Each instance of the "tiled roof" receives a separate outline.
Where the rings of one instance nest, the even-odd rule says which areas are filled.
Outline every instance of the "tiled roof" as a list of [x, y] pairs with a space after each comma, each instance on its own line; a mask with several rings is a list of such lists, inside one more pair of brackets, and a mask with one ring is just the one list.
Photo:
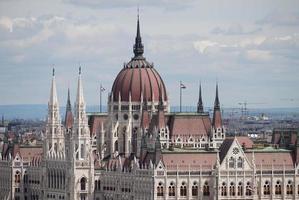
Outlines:
[[217, 156], [217, 152], [208, 152], [188, 153], [177, 153], [173, 152], [175, 153], [163, 153], [162, 156], [162, 160], [167, 170], [197, 170], [199, 171], [200, 169], [205, 170], [211, 170], [214, 166], [216, 163]]
[[209, 116], [207, 115], [171, 115], [170, 117], [169, 115], [169, 120], [168, 124], [169, 124], [170, 133], [171, 137], [182, 136], [197, 136], [208, 135], [210, 131], [211, 126], [211, 122]]
[[[283, 170], [283, 168], [288, 169], [294, 169], [294, 166], [293, 153], [289, 151], [276, 151], [278, 152], [272, 151], [255, 151], [254, 154], [255, 160], [255, 164], [258, 170], [259, 169], [279, 169]], [[246, 155], [249, 161], [252, 162], [252, 158], [253, 154], [252, 152], [246, 152]]]
[[100, 132], [102, 124], [103, 123], [104, 125], [106, 121], [108, 116], [106, 115], [92, 115], [90, 121], [90, 129], [91, 135], [95, 135]]

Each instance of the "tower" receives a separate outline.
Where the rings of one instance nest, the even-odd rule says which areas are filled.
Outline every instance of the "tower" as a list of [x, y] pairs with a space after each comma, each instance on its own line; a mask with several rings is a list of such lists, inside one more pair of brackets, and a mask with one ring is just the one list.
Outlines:
[[65, 148], [64, 147], [64, 132], [63, 132], [61, 123], [60, 118], [60, 114], [59, 105], [58, 101], [56, 87], [55, 74], [55, 70], [53, 67], [52, 77], [52, 81], [51, 85], [50, 96], [48, 104], [48, 112], [46, 130], [46, 142], [45, 144], [44, 155], [49, 154], [50, 152], [55, 154], [60, 153], [64, 153]]
[[212, 128], [210, 138], [210, 147], [213, 148], [219, 148], [225, 138], [225, 130], [222, 123], [222, 119], [220, 105], [219, 97], [218, 92], [218, 82], [216, 85], [216, 93], [214, 105], [214, 109], [212, 123]]
[[77, 200], [80, 199], [84, 199], [88, 200], [92, 199], [92, 193], [94, 186], [94, 162], [92, 157], [91, 146], [91, 141], [87, 118], [86, 113], [86, 106], [83, 93], [83, 88], [81, 76], [81, 68], [80, 66], [79, 71], [77, 90], [76, 101], [74, 107], [74, 122], [72, 130], [72, 142], [71, 147], [72, 155], [71, 159], [72, 163], [72, 173], [70, 189], [71, 199]]

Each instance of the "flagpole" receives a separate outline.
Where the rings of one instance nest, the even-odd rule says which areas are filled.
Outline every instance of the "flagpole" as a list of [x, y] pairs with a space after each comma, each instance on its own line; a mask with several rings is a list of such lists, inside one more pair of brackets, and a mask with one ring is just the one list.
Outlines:
[[100, 84], [100, 113], [102, 113], [102, 84]]
[[180, 90], [180, 112], [182, 112], [182, 83], [180, 80], [180, 86], [179, 84]]

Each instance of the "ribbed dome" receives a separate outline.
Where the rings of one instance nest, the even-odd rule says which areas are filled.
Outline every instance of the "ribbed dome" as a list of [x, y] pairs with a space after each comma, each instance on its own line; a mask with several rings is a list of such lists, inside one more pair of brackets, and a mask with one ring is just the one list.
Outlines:
[[[125, 64], [124, 68], [120, 71], [115, 80], [112, 87], [113, 101], [118, 101], [120, 96], [122, 101], [129, 101], [129, 96], [131, 93], [131, 102], [140, 102], [142, 97], [144, 101], [146, 98], [148, 102], [149, 101], [159, 101], [162, 94], [163, 101], [167, 101], [167, 95], [165, 86], [158, 72], [154, 69], [153, 65], [146, 61], [146, 60], [143, 56], [144, 49], [141, 38], [140, 33], [139, 19], [138, 17], [137, 26], [137, 31], [133, 50], [134, 56], [129, 63]], [[161, 94], [160, 93], [160, 85], [161, 87]]]
[[144, 59], [140, 60], [136, 60], [132, 59], [119, 73], [116, 78], [112, 87], [113, 100], [118, 102], [119, 98], [119, 93], [121, 97], [121, 101], [129, 101], [129, 95], [131, 92], [131, 101], [136, 102], [141, 102], [141, 96], [143, 93], [143, 99], [144, 101], [147, 97], [147, 101], [159, 101], [160, 97], [159, 86], [161, 85], [163, 101], [167, 101], [167, 94], [165, 86], [163, 81], [157, 71]]

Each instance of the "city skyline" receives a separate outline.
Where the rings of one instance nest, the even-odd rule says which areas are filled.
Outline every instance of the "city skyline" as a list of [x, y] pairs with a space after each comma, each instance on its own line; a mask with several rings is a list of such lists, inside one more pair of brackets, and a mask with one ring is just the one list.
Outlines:
[[239, 102], [257, 103], [254, 107], [299, 107], [299, 94], [297, 90], [299, 70], [298, 69], [299, 57], [296, 53], [299, 46], [299, 12], [295, 9], [299, 6], [297, 1], [252, 1], [244, 3], [233, 1], [222, 3], [215, 1], [199, 3], [195, 1], [175, 1], [170, 4], [166, 1], [115, 1], [108, 3], [104, 1], [38, 1], [0, 1], [0, 46], [1, 58], [0, 91], [3, 95], [0, 101], [0, 105], [17, 104], [46, 104], [47, 101], [52, 68], [54, 63], [56, 72], [59, 101], [62, 106], [66, 103], [67, 89], [70, 85], [72, 101], [74, 101], [76, 85], [72, 84], [76, 79], [80, 62], [82, 70], [87, 105], [99, 104], [100, 83], [106, 88], [103, 98], [103, 105], [107, 103], [107, 96], [114, 78], [125, 63], [133, 56], [132, 47], [135, 35], [136, 10], [139, 3], [140, 8], [141, 32], [147, 60], [154, 63], [155, 68], [159, 71], [165, 82], [169, 94], [171, 106], [179, 105], [179, 81], [182, 80], [187, 89], [183, 91], [185, 105], [196, 105], [198, 94], [198, 83], [202, 83], [204, 105], [210, 107], [214, 104], [215, 84], [218, 79], [221, 103], [226, 107], [237, 107]]

